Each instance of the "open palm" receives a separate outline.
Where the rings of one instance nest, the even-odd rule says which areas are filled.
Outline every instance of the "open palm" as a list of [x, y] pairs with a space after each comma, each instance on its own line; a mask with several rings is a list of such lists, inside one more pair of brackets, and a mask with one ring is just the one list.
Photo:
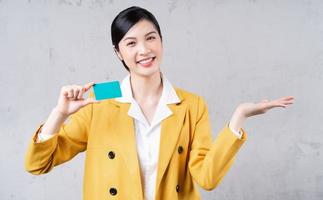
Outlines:
[[266, 113], [269, 110], [273, 108], [280, 107], [286, 108], [289, 105], [294, 103], [294, 97], [292, 96], [287, 96], [274, 100], [270, 101], [266, 99], [261, 101], [258, 103], [243, 103], [239, 105], [240, 109], [242, 110], [246, 117], [248, 117], [252, 116]]

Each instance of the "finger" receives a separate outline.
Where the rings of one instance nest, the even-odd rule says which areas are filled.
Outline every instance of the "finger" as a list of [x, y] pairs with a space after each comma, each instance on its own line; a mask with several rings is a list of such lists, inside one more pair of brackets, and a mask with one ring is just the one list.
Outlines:
[[278, 107], [286, 108], [289, 105], [294, 103], [290, 100], [286, 101], [285, 99], [285, 101], [281, 100], [275, 100], [273, 101], [272, 101], [268, 103], [267, 104], [265, 107], [266, 109], [270, 109]]
[[284, 105], [282, 104], [275, 104], [271, 106], [270, 109], [280, 107], [284, 107]]
[[288, 103], [294, 103], [294, 100], [286, 100], [284, 101], [281, 102]]
[[280, 105], [285, 108], [286, 107], [294, 103], [290, 102], [284, 102], [286, 103], [281, 103]]
[[292, 105], [294, 103], [284, 103], [282, 104], [287, 106], [289, 105]]
[[93, 81], [91, 82], [90, 82], [84, 86], [85, 90], [86, 91], [92, 87], [95, 83]]
[[67, 97], [68, 95], [68, 87], [67, 86], [63, 86], [61, 89], [61, 94], [62, 92], [63, 96]]
[[70, 88], [66, 91], [68, 92], [68, 96], [66, 97], [70, 98], [73, 98], [73, 88]]
[[282, 97], [281, 100], [291, 100], [296, 99], [292, 96], [285, 96], [287, 97]]
[[64, 90], [63, 93], [63, 94], [66, 98], [68, 95], [68, 91]]
[[78, 99], [78, 97], [80, 90], [79, 88], [75, 88], [74, 91], [73, 96], [74, 94], [73, 98], [74, 96], [74, 99]]
[[287, 101], [291, 101], [294, 100], [294, 97], [292, 96], [287, 96], [283, 97], [279, 98], [280, 99], [273, 100], [270, 102], [279, 103]]
[[83, 98], [84, 88], [85, 87], [81, 87], [80, 91], [77, 98], [79, 99], [83, 99], [82, 96]]
[[266, 107], [267, 109], [271, 109], [277, 107], [285, 107], [285, 105], [281, 102], [277, 101], [273, 101], [269, 103], [268, 104]]
[[274, 105], [271, 107], [269, 109], [281, 107], [284, 108], [287, 106], [283, 104], [277, 104], [275, 105]]
[[290, 102], [294, 101], [294, 98], [292, 97], [285, 97], [278, 100], [280, 102]]
[[284, 104], [282, 104], [276, 107], [283, 107], [284, 108], [288, 106]]
[[76, 98], [79, 99], [83, 99], [84, 89], [84, 87], [82, 86], [78, 86], [79, 93], [78, 94]]
[[290, 100], [286, 101], [282, 101], [283, 104], [293, 104], [295, 102], [293, 100]]
[[92, 103], [100, 103], [100, 101], [99, 101], [94, 98], [89, 98], [85, 100], [84, 101], [84, 105], [83, 103], [84, 106], [89, 104]]

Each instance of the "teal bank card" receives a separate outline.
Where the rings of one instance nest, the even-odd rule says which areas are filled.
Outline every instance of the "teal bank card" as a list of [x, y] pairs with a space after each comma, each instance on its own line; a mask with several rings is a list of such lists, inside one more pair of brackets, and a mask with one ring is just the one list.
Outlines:
[[94, 84], [93, 88], [96, 100], [102, 100], [107, 99], [120, 97], [122, 96], [119, 81], [114, 81], [110, 82], [106, 82]]

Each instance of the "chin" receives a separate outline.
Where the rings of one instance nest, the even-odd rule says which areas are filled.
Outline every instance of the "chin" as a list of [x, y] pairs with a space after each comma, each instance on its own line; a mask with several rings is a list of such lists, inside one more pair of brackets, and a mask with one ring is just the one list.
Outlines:
[[144, 69], [140, 68], [139, 70], [135, 70], [133, 73], [139, 76], [146, 77], [150, 77], [156, 74], [157, 73], [161, 72], [160, 71], [158, 67], [153, 66], [153, 67], [148, 69]]

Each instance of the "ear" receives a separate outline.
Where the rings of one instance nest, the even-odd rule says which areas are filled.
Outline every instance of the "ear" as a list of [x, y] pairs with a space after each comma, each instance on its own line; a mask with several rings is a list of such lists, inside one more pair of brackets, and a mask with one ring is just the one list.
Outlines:
[[123, 60], [123, 58], [119, 51], [116, 49], [114, 45], [113, 44], [113, 48], [116, 54], [121, 61]]

